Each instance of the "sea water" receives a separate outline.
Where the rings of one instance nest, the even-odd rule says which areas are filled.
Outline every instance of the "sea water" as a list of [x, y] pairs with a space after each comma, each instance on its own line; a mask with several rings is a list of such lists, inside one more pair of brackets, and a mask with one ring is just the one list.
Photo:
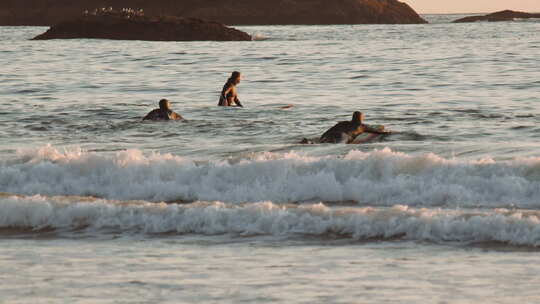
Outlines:
[[[32, 37], [45, 31], [46, 27], [0, 27], [0, 297], [1, 303], [190, 303], [194, 302], [233, 303], [245, 302], [322, 303], [533, 303], [539, 302], [540, 192], [540, 24], [537, 19], [497, 23], [450, 24], [458, 15], [430, 15], [428, 25], [253, 26], [240, 28], [256, 37], [252, 42], [166, 42], [83, 40], [29, 41]], [[302, 138], [316, 139], [338, 121], [349, 120], [353, 111], [364, 111], [367, 124], [383, 124], [394, 134], [363, 145], [298, 144]], [[245, 109], [216, 107], [221, 86], [234, 69], [244, 74], [237, 90]], [[140, 121], [164, 97], [187, 121], [155, 122]]]

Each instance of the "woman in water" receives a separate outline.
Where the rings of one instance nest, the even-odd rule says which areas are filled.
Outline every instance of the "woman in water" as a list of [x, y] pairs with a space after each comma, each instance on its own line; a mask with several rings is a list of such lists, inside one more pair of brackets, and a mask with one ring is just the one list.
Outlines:
[[243, 107], [238, 98], [236, 86], [240, 83], [241, 75], [239, 71], [234, 71], [223, 87], [219, 100], [218, 106], [234, 106]]

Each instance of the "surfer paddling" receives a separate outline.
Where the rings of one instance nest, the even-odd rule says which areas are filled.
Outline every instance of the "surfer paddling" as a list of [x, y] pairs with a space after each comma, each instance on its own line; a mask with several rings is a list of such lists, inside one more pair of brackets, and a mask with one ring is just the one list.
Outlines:
[[229, 78], [223, 87], [219, 99], [218, 106], [234, 106], [243, 107], [243, 106], [238, 98], [237, 90], [236, 86], [240, 83], [241, 75], [239, 71], [234, 71]]
[[182, 116], [171, 110], [171, 105], [169, 100], [165, 99], [161, 99], [159, 102], [159, 109], [155, 109], [148, 113], [143, 119], [144, 120], [152, 120], [156, 121], [163, 120], [182, 120], [183, 118]]
[[351, 121], [343, 121], [339, 122], [334, 126], [325, 132], [321, 137], [319, 141], [321, 143], [356, 143], [355, 138], [359, 135], [365, 132], [376, 134], [389, 134], [389, 132], [384, 131], [384, 127], [382, 126], [375, 128], [367, 125], [363, 123], [364, 118], [364, 114], [357, 111], [353, 113]]

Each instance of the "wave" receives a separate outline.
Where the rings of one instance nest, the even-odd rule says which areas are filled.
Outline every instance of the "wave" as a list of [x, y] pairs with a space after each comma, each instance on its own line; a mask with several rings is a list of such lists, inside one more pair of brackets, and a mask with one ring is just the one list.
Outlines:
[[138, 150], [130, 150], [109, 154], [83, 151], [79, 149], [60, 151], [49, 145], [41, 148], [19, 152], [13, 159], [3, 161], [0, 165], [0, 192], [30, 195], [77, 195], [119, 200], [172, 201], [221, 201], [231, 203], [270, 201], [276, 203], [290, 203], [315, 201], [330, 202], [354, 201], [360, 205], [385, 206], [399, 205], [420, 206], [431, 206], [540, 208], [540, 158], [525, 158], [506, 161], [496, 161], [489, 158], [473, 160], [446, 159], [435, 154], [413, 155], [392, 151], [388, 148], [366, 152], [353, 150], [344, 156], [313, 157], [294, 153], [255, 153], [236, 158], [198, 161], [168, 154], [154, 153], [147, 155]]
[[479, 243], [488, 242], [497, 242], [514, 245], [540, 247], [540, 211], [513, 211], [505, 209], [485, 210], [450, 210], [421, 208], [417, 209], [401, 205], [390, 207], [328, 207], [323, 204], [295, 205], [281, 205], [268, 202], [241, 204], [229, 204], [221, 202], [198, 202], [184, 205], [159, 203], [110, 201], [101, 199], [66, 197], [22, 196], [2, 196], [0, 200], [0, 229], [31, 229], [35, 232], [56, 230], [65, 233], [84, 230], [97, 233], [101, 231], [155, 234], [162, 233], [247, 236], [314, 237], [328, 237], [349, 238], [355, 240], [410, 240], [440, 243], [449, 242]]
[[258, 33], [256, 33], [252, 35], [252, 39], [255, 41], [262, 41], [270, 39], [270, 38], [264, 35], [265, 34]]

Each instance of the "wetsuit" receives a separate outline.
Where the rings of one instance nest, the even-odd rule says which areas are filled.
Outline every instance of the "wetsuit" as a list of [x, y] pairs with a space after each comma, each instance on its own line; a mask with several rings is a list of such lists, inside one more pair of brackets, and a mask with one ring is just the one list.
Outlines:
[[170, 110], [154, 109], [146, 115], [143, 119], [144, 120], [179, 120], [183, 119], [183, 117], [175, 112]]
[[337, 124], [328, 130], [321, 136], [320, 141], [322, 143], [349, 143], [353, 142], [356, 137], [361, 134], [365, 132], [384, 134], [384, 131], [377, 129], [371, 127], [362, 123], [355, 122], [349, 121], [342, 121]]

